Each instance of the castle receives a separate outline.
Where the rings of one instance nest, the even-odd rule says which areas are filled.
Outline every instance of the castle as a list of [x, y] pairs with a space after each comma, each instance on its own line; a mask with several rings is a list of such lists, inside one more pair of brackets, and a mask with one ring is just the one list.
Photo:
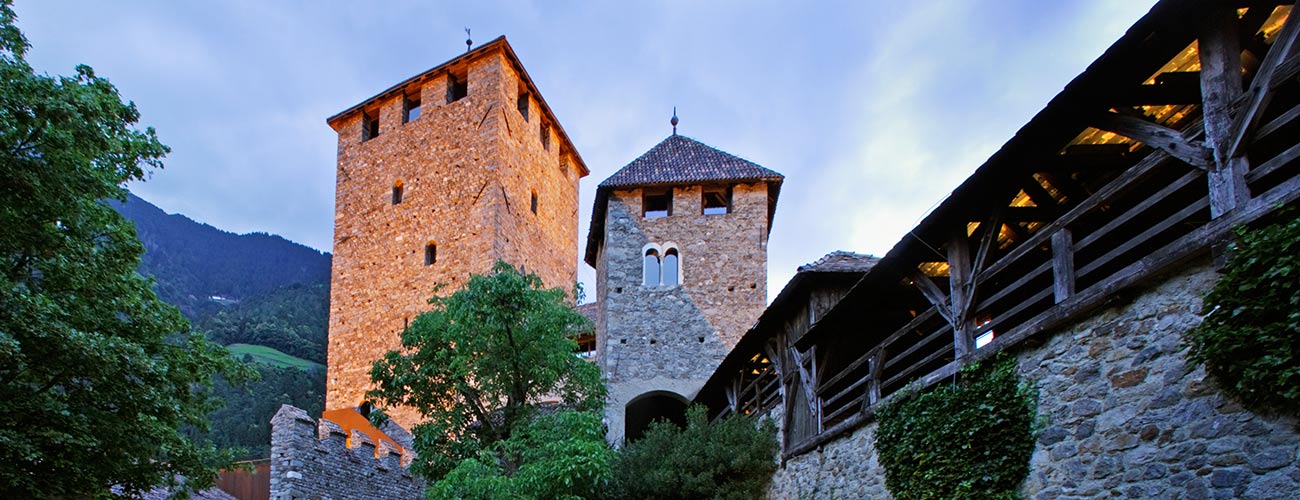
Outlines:
[[[578, 183], [589, 171], [503, 36], [405, 81], [326, 120], [338, 134], [336, 223], [330, 311], [326, 414], [365, 407], [371, 365], [387, 351], [400, 348], [400, 333], [410, 319], [424, 311], [437, 283], [448, 285], [441, 293], [451, 293], [472, 274], [487, 272], [498, 258], [539, 276], [547, 286], [569, 287], [576, 279], [578, 236]], [[680, 416], [687, 403], [766, 305], [766, 246], [782, 178], [780, 174], [681, 135], [675, 133], [600, 184], [585, 259], [598, 273], [594, 336], [596, 357], [609, 387], [607, 422], [611, 442], [620, 442], [628, 429], [637, 436], [653, 418]], [[408, 429], [421, 420], [409, 408], [391, 408], [388, 415]]]
[[[838, 252], [802, 268], [766, 308], [766, 247], [782, 179], [780, 174], [675, 133], [600, 184], [583, 261], [597, 269], [597, 302], [584, 307], [596, 321], [596, 357], [610, 389], [606, 410], [609, 440], [636, 438], [650, 418], [674, 418], [688, 402], [705, 405], [713, 416], [762, 414], [778, 423], [781, 461], [768, 493], [770, 498], [890, 498], [877, 453], [876, 410], [894, 396], [952, 381], [967, 365], [1001, 354], [1015, 360], [1021, 381], [1037, 388], [1039, 429], [1022, 492], [1030, 498], [1291, 498], [1300, 487], [1300, 437], [1295, 416], [1258, 415], [1223, 395], [1205, 369], [1187, 360], [1180, 335], [1201, 322], [1201, 298], [1216, 280], [1217, 260], [1236, 227], [1256, 224], [1300, 203], [1300, 29], [1289, 0], [1228, 4], [1202, 0], [1162, 0], [880, 259]], [[369, 363], [395, 345], [405, 320], [420, 311], [434, 281], [454, 285], [500, 258], [538, 273], [550, 287], [572, 283], [575, 263], [564, 249], [576, 248], [576, 183], [587, 171], [504, 39], [497, 39], [329, 119], [339, 136], [339, 171], [327, 410], [341, 412], [363, 406]], [[337, 480], [337, 439], [351, 432], [367, 456], [377, 430], [320, 424], [286, 406], [272, 423], [289, 444], [272, 446], [273, 498], [302, 498], [313, 481]], [[411, 477], [392, 473], [393, 452], [410, 447], [400, 435], [383, 460], [350, 460], [346, 471], [359, 481], [391, 481], [394, 493], [418, 490]], [[408, 427], [417, 417], [397, 410], [394, 419]], [[366, 498], [336, 490], [335, 498]]]

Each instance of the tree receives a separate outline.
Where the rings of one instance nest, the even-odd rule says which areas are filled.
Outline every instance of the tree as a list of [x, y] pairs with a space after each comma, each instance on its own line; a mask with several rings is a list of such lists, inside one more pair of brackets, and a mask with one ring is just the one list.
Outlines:
[[24, 59], [28, 44], [17, 27], [10, 0], [0, 1], [0, 217], [0, 391], [0, 498], [106, 498], [112, 489], [130, 496], [184, 476], [191, 485], [209, 485], [225, 456], [210, 446], [201, 446], [183, 437], [178, 428], [187, 425], [203, 428], [214, 401], [201, 389], [217, 371], [238, 379], [243, 373], [222, 348], [191, 332], [177, 309], [158, 300], [150, 288], [151, 283], [135, 273], [143, 250], [132, 227], [104, 201], [126, 199], [125, 182], [143, 179], [148, 169], [161, 168], [161, 159], [168, 151], [151, 128], [136, 130], [139, 115], [133, 103], [123, 103], [113, 85], [86, 66], [77, 66], [75, 77], [38, 76]]
[[609, 497], [615, 499], [747, 500], [761, 497], [776, 469], [775, 459], [779, 448], [774, 423], [768, 418], [757, 419], [749, 415], [737, 415], [710, 422], [705, 408], [699, 405], [688, 408], [685, 429], [670, 422], [660, 421], [653, 422], [642, 439], [628, 443], [614, 459]]
[[[497, 262], [489, 275], [473, 275], [464, 288], [448, 296], [430, 298], [431, 310], [416, 317], [402, 334], [402, 351], [391, 351], [374, 364], [371, 374], [377, 388], [369, 393], [384, 406], [408, 406], [418, 411], [427, 421], [415, 427], [416, 470], [431, 481], [450, 480], [433, 488], [451, 497], [480, 498], [559, 498], [565, 495], [582, 495], [582, 491], [556, 491], [552, 488], [585, 476], [588, 486], [598, 483], [607, 468], [609, 450], [603, 442], [599, 411], [605, 395], [597, 367], [575, 356], [576, 343], [570, 337], [590, 323], [572, 308], [563, 289], [544, 289], [537, 275], [524, 275], [505, 262]], [[559, 396], [564, 403], [558, 414], [539, 416], [539, 402], [548, 396]], [[582, 429], [560, 439], [556, 421], [567, 422]], [[539, 449], [545, 443], [568, 448], [563, 453]]]

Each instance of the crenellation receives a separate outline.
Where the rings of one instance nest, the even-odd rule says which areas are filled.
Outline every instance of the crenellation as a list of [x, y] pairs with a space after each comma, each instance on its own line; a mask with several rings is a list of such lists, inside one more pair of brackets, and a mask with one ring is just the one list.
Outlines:
[[290, 500], [328, 498], [336, 500], [371, 499], [381, 492], [383, 498], [404, 499], [421, 499], [425, 483], [406, 469], [414, 455], [408, 451], [399, 452], [385, 441], [375, 444], [367, 434], [354, 430], [349, 438], [339, 424], [325, 419], [313, 420], [301, 409], [283, 404], [271, 421], [272, 426], [270, 483], [272, 500]]

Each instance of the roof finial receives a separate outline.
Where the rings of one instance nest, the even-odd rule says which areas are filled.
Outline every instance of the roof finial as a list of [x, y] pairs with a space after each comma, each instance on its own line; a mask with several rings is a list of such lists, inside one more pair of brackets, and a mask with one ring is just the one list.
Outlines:
[[467, 36], [466, 44], [467, 46], [467, 53], [471, 50], [472, 46], [472, 40], [470, 37], [471, 28], [465, 28], [464, 31], [466, 32]]
[[677, 125], [679, 122], [676, 111], [676, 107], [674, 105], [673, 110], [673, 115], [670, 121], [673, 129], [673, 136], [677, 135]]

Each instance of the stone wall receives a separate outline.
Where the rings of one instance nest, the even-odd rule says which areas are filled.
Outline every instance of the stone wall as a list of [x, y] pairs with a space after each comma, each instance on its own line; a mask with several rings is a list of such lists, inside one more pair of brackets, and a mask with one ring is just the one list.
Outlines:
[[[439, 72], [416, 79], [403, 91], [382, 96], [361, 111], [380, 118], [380, 135], [362, 141], [362, 112], [348, 114], [331, 123], [338, 132], [335, 239], [332, 276], [326, 409], [359, 406], [370, 386], [369, 368], [383, 353], [400, 347], [399, 334], [411, 318], [428, 309], [427, 301], [437, 284], [448, 285], [441, 293], [451, 293], [465, 282], [470, 274], [487, 272], [499, 258], [539, 275], [548, 286], [572, 287], [576, 279], [578, 181], [583, 174], [571, 146], [552, 130], [548, 148], [540, 138], [540, 123], [555, 123], [533, 95], [527, 121], [518, 109], [517, 100], [522, 84], [514, 61], [499, 45]], [[448, 71], [468, 80], [468, 96], [446, 103]], [[388, 415], [409, 428], [419, 421], [419, 415], [405, 408], [391, 408]], [[419, 117], [403, 124], [403, 101], [419, 95], [421, 109]], [[425, 246], [436, 243], [436, 263], [425, 265]], [[401, 203], [394, 203], [393, 186], [402, 183]], [[531, 201], [535, 194], [539, 203], [534, 214]]]
[[[674, 187], [672, 216], [657, 218], [642, 217], [640, 189], [612, 191], [607, 207], [603, 244], [597, 262], [598, 284], [597, 342], [598, 358], [608, 388], [606, 419], [611, 443], [623, 439], [625, 406], [639, 395], [663, 390], [691, 399], [730, 350], [763, 311], [766, 303], [767, 185], [759, 183], [734, 185], [731, 212], [723, 215], [701, 215], [701, 186]], [[680, 285], [643, 285], [643, 254], [646, 244], [676, 247], [680, 253]]]
[[[1031, 499], [1116, 497], [1190, 499], [1211, 498], [1292, 499], [1300, 489], [1300, 439], [1295, 418], [1260, 417], [1223, 396], [1201, 367], [1188, 365], [1181, 349], [1181, 333], [1199, 323], [1201, 298], [1218, 276], [1204, 262], [1181, 271], [1150, 289], [1134, 292], [1132, 301], [1099, 311], [1083, 320], [1059, 329], [1039, 347], [1025, 348], [1017, 354], [1023, 379], [1038, 386], [1040, 433], [1023, 490]], [[775, 475], [770, 498], [888, 498], [874, 449], [876, 424], [872, 422], [817, 450], [789, 459]]]
[[366, 434], [356, 431], [349, 436], [336, 424], [327, 420], [313, 420], [304, 410], [283, 404], [272, 420], [270, 483], [272, 500], [322, 499], [342, 500], [361, 499], [394, 500], [413, 500], [423, 498], [424, 482], [406, 469], [413, 456], [399, 453], [386, 442], [380, 442], [378, 448]]

